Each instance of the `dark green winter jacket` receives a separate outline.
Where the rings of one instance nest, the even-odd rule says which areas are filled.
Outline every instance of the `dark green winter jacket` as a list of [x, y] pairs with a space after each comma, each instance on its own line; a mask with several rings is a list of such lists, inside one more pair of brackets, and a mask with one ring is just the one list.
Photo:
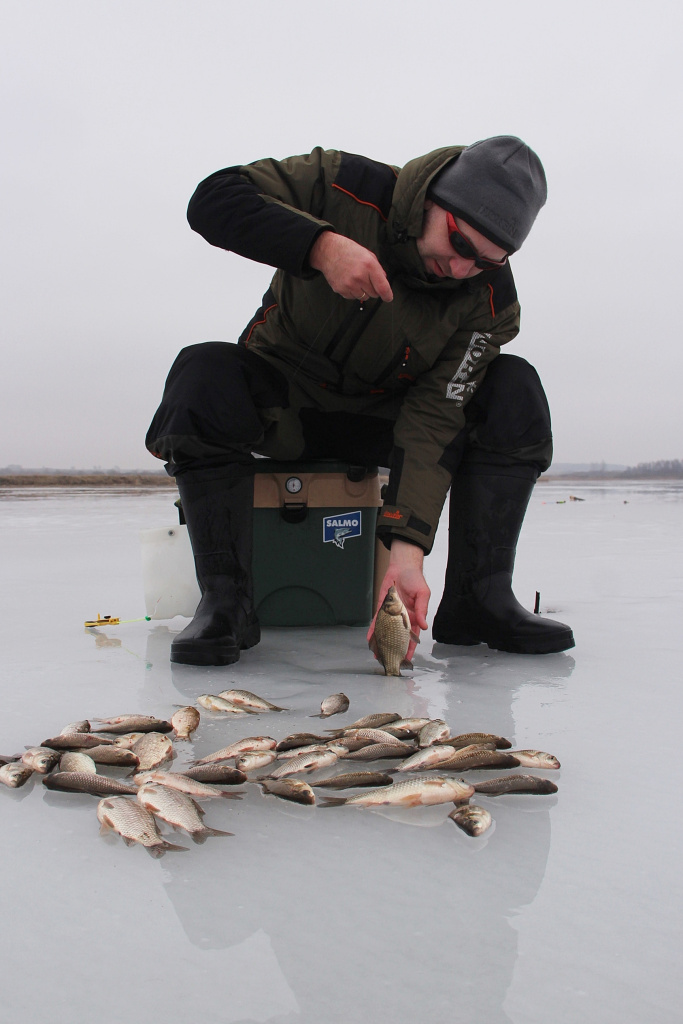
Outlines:
[[[217, 172], [199, 185], [188, 206], [188, 221], [209, 243], [278, 268], [262, 304], [239, 341], [274, 364], [308, 394], [317, 407], [331, 411], [350, 409], [395, 420], [394, 445], [388, 494], [378, 520], [378, 533], [403, 537], [429, 551], [457, 462], [458, 436], [464, 425], [464, 407], [482, 380], [487, 365], [519, 331], [519, 308], [510, 266], [461, 281], [428, 277], [415, 244], [422, 231], [424, 203], [431, 179], [464, 148], [452, 147], [431, 152], [400, 169], [359, 156], [321, 149], [281, 161], [269, 159]], [[368, 300], [362, 305], [333, 293], [322, 274], [310, 269], [307, 257], [316, 238], [327, 228], [345, 234], [376, 254], [390, 279], [394, 301]]]

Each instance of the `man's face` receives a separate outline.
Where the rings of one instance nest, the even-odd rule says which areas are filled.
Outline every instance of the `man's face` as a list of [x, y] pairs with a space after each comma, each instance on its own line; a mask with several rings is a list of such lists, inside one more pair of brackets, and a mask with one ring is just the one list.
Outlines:
[[[417, 247], [427, 273], [438, 279], [451, 278], [459, 280], [474, 277], [481, 273], [472, 260], [465, 259], [456, 252], [450, 244], [446, 210], [431, 201], [426, 200], [422, 234], [417, 240]], [[460, 218], [455, 218], [457, 227], [479, 256], [496, 262], [505, 259], [506, 252]]]

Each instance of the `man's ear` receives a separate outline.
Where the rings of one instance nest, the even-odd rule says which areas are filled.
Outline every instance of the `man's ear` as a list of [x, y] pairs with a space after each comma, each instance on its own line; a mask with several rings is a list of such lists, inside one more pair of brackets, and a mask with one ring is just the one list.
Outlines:
[[426, 199], [424, 203], [424, 210], [429, 210], [434, 204], [432, 200], [428, 199]]

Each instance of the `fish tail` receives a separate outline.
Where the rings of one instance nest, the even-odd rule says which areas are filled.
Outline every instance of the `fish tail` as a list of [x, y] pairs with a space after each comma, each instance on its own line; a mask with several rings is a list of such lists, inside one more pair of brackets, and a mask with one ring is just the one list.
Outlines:
[[191, 837], [194, 842], [201, 845], [205, 842], [207, 838], [214, 836], [233, 836], [233, 833], [212, 828], [207, 826], [202, 829], [191, 833]]
[[347, 802], [347, 798], [335, 797], [323, 797], [319, 802], [319, 807], [328, 807], [345, 805]]
[[164, 855], [168, 851], [188, 852], [188, 848], [183, 846], [177, 845], [164, 840], [160, 843], [153, 846], [145, 847], [153, 858], [157, 859]]

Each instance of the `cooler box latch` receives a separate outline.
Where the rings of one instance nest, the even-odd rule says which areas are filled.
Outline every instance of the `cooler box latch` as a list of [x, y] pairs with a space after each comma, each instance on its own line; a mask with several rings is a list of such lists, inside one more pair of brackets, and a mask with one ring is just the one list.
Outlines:
[[307, 506], [305, 502], [300, 502], [296, 503], [285, 503], [280, 510], [281, 519], [290, 524], [297, 524], [302, 522], [306, 519], [307, 513]]

